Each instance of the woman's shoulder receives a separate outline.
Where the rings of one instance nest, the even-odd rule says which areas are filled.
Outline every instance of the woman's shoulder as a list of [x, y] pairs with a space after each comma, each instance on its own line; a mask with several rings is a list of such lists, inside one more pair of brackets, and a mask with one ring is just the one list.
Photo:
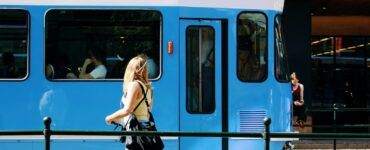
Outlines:
[[304, 85], [300, 83], [299, 84], [298, 86], [301, 88], [304, 88]]
[[[145, 82], [138, 80], [136, 80], [137, 83], [145, 88], [147, 88], [151, 86], [151, 82]], [[135, 81], [134, 80], [134, 82], [135, 82]]]
[[136, 81], [132, 81], [128, 83], [127, 87], [130, 88], [139, 88], [140, 87], [140, 83]]

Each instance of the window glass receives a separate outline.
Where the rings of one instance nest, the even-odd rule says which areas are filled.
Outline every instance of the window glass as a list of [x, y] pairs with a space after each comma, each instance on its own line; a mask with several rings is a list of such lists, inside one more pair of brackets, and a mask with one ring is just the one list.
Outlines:
[[21, 79], [26, 78], [28, 69], [27, 63], [28, 57], [28, 13], [23, 10], [0, 10], [0, 79]]
[[279, 14], [275, 19], [275, 55], [276, 63], [275, 61], [276, 66], [275, 71], [277, 80], [287, 82], [289, 81], [289, 74], [288, 65], [287, 52], [285, 47], [283, 33], [281, 20], [281, 16]]
[[340, 103], [345, 104], [347, 108], [354, 107], [366, 107], [366, 102], [365, 100], [368, 86], [367, 69], [367, 62], [368, 58], [366, 55], [366, 46], [367, 42], [365, 37], [341, 36], [334, 37], [313, 37], [311, 44], [312, 72], [312, 80], [314, 84], [313, 89], [313, 97], [312, 104], [313, 106], [330, 107], [334, 103]]
[[145, 54], [149, 57], [147, 65], [150, 79], [155, 79], [159, 77], [161, 68], [160, 53], [161, 31], [161, 16], [160, 12], [148, 10], [50, 10], [46, 16], [46, 57], [45, 74], [48, 79], [122, 79], [124, 74], [125, 68], [129, 60], [139, 54]]
[[368, 108], [370, 107], [370, 37], [367, 37], [365, 44], [366, 43], [367, 43], [366, 50], [366, 76], [367, 76], [366, 79], [366, 86], [367, 84], [366, 88], [367, 90], [366, 92], [366, 96]]
[[239, 79], [243, 81], [258, 82], [265, 80], [267, 76], [266, 74], [267, 70], [267, 35], [266, 20], [267, 22], [266, 16], [260, 13], [243, 13], [238, 16], [237, 37], [237, 70], [237, 75]]
[[[337, 114], [337, 125], [356, 124], [368, 124], [369, 120], [365, 117], [347, 117], [350, 116], [356, 116], [364, 114], [365, 112], [357, 108], [369, 108], [370, 104], [369, 95], [369, 64], [368, 62], [369, 58], [368, 51], [369, 37], [359, 36], [336, 36], [332, 37], [322, 36], [313, 36], [311, 39], [311, 45], [312, 71], [311, 75], [313, 84], [312, 91], [311, 108], [321, 108], [332, 109], [334, 103], [344, 104], [342, 106], [349, 109]], [[337, 129], [338, 132], [361, 132], [368, 131], [368, 127], [349, 127]], [[329, 125], [333, 122], [330, 120], [320, 119], [318, 125]], [[313, 116], [325, 116], [326, 114], [317, 111]], [[316, 132], [324, 132], [327, 130], [318, 127]]]
[[311, 36], [311, 59], [312, 71], [311, 76], [314, 86], [312, 86], [312, 92], [313, 96], [312, 103], [313, 106], [318, 105], [324, 105], [325, 103], [330, 107], [330, 103], [333, 103], [335, 96], [335, 88], [334, 73], [335, 68], [334, 57], [334, 47], [335, 37], [319, 36]]
[[350, 67], [350, 65], [363, 65], [365, 60], [366, 55], [364, 55], [365, 44], [364, 41], [365, 39], [361, 37], [336, 37], [335, 40], [336, 54], [335, 52], [336, 58], [336, 63], [340, 66], [346, 66]]
[[335, 87], [336, 89], [335, 94], [337, 103], [341, 103], [346, 104], [347, 107], [366, 107], [366, 101], [364, 100], [366, 96], [366, 67], [365, 42], [365, 37], [336, 37], [335, 44], [335, 74], [334, 79], [336, 83]]
[[191, 26], [187, 28], [186, 35], [186, 68], [187, 72], [186, 76], [187, 90], [187, 111], [191, 113], [210, 113], [214, 112], [215, 108], [215, 61], [214, 63], [215, 56], [214, 52], [215, 40], [215, 33], [213, 28], [208, 27]]

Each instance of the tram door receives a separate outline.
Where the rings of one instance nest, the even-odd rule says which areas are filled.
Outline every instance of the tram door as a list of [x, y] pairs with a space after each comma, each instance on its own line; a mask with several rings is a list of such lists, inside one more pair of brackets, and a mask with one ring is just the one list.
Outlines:
[[[180, 102], [180, 131], [199, 132], [222, 132], [221, 109], [222, 86], [221, 71], [221, 22], [216, 20], [196, 20], [182, 19], [180, 22]], [[221, 149], [221, 138], [215, 137], [180, 137], [180, 150], [202, 150], [206, 149], [213, 150]]]

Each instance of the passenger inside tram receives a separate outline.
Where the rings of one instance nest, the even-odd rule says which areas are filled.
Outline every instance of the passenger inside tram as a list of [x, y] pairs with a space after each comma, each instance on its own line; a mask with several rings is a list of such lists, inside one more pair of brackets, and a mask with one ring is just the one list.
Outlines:
[[[105, 60], [106, 62], [105, 54], [103, 50], [89, 50], [88, 53], [88, 58], [86, 58], [83, 65], [81, 69], [79, 69], [79, 78], [82, 79], [103, 79], [106, 77], [107, 71], [107, 70], [105, 66]], [[87, 71], [88, 67], [91, 63], [94, 67], [95, 68], [91, 71]]]
[[14, 53], [9, 52], [5, 52], [1, 54], [2, 58], [2, 64], [0, 70], [0, 78], [17, 78], [18, 76], [18, 69], [15, 63], [15, 58], [13, 54]]

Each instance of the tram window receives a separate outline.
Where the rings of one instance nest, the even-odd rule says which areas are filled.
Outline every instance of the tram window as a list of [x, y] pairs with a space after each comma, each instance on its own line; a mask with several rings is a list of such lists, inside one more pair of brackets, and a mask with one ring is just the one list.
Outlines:
[[[148, 57], [148, 64], [149, 78], [153, 80], [159, 78], [161, 69], [160, 51], [161, 47], [161, 33], [162, 17], [159, 11], [145, 10], [51, 10], [46, 15], [46, 45], [45, 74], [47, 78], [51, 80], [56, 79], [122, 79], [124, 74], [125, 68], [129, 60], [139, 54], [146, 54]], [[93, 60], [90, 64], [88, 59]]]
[[0, 79], [7, 79], [11, 80], [16, 79], [22, 79], [26, 78], [28, 69], [27, 61], [28, 59], [28, 16], [28, 12], [21, 10], [7, 10], [3, 9], [5, 10], [0, 10]]
[[238, 18], [237, 33], [237, 74], [238, 78], [242, 81], [251, 82], [260, 82], [264, 81], [267, 77], [267, 33], [266, 22], [267, 20], [265, 15], [261, 13], [246, 12], [239, 14]]
[[209, 114], [214, 112], [215, 108], [215, 69], [214, 65], [215, 61], [214, 47], [215, 41], [215, 33], [213, 28], [208, 26], [189, 26], [186, 31], [186, 75], [187, 104], [186, 108], [189, 113], [202, 114]]
[[289, 82], [289, 74], [288, 65], [287, 52], [285, 47], [283, 33], [281, 20], [281, 16], [279, 14], [275, 19], [275, 29], [274, 27], [275, 33], [275, 75], [278, 81], [285, 82]]

